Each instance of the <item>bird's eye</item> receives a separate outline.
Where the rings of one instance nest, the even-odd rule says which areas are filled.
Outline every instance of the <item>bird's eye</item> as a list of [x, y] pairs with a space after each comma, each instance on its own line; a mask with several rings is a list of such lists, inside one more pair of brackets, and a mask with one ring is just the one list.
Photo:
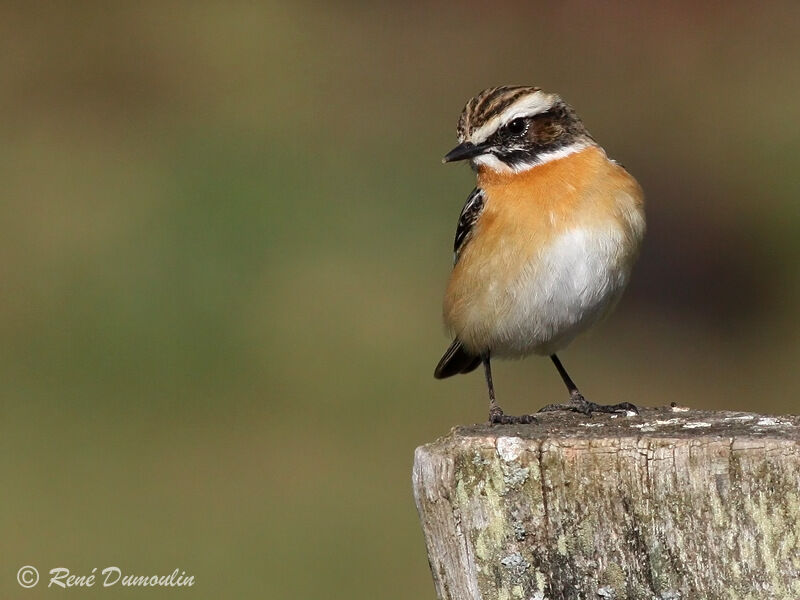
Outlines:
[[516, 118], [511, 121], [507, 124], [506, 128], [509, 133], [513, 135], [519, 135], [523, 133], [526, 129], [526, 120], [523, 118]]

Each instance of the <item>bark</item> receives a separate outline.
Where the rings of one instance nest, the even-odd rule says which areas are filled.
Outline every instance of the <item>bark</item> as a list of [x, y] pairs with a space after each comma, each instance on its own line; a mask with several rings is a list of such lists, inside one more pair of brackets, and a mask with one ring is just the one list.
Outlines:
[[441, 600], [563, 600], [604, 598], [645, 600], [800, 599], [800, 417], [769, 417], [745, 413], [691, 411], [668, 408], [644, 410], [640, 417], [585, 416], [570, 414], [541, 414], [538, 424], [458, 427], [446, 437], [416, 449], [413, 476], [414, 491], [437, 593]]

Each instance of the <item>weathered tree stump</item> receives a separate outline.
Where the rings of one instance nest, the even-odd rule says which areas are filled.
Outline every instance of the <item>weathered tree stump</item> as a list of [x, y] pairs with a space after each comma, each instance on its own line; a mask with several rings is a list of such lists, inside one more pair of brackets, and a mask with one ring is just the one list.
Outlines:
[[537, 424], [457, 427], [446, 437], [416, 449], [413, 477], [414, 491], [437, 593], [441, 600], [587, 600], [596, 599], [665, 600], [800, 599], [800, 416], [768, 417], [754, 414], [646, 408], [638, 418], [542, 413]]

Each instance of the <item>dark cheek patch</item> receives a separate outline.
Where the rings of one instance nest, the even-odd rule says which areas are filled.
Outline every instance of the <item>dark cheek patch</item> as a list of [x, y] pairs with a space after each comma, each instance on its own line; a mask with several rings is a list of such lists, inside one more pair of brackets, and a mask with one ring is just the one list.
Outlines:
[[560, 123], [551, 118], [539, 120], [534, 119], [528, 133], [529, 140], [535, 144], [546, 147], [553, 144], [564, 134], [564, 130]]
[[577, 116], [566, 106], [557, 105], [544, 113], [529, 118], [529, 127], [523, 139], [509, 134], [505, 129], [501, 128], [491, 141], [493, 145], [493, 154], [509, 166], [535, 162], [538, 157], [543, 154], [556, 151], [573, 143], [580, 137], [591, 139]]

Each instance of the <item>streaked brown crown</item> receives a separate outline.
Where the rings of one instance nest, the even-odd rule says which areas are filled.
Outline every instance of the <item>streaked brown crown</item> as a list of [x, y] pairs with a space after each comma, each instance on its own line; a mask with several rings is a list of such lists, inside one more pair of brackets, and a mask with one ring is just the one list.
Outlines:
[[540, 88], [531, 86], [500, 86], [485, 89], [469, 100], [466, 104], [460, 116], [457, 128], [458, 139], [461, 143], [468, 138], [474, 130], [480, 127], [493, 117], [512, 105], [517, 100], [526, 95], [540, 90]]

